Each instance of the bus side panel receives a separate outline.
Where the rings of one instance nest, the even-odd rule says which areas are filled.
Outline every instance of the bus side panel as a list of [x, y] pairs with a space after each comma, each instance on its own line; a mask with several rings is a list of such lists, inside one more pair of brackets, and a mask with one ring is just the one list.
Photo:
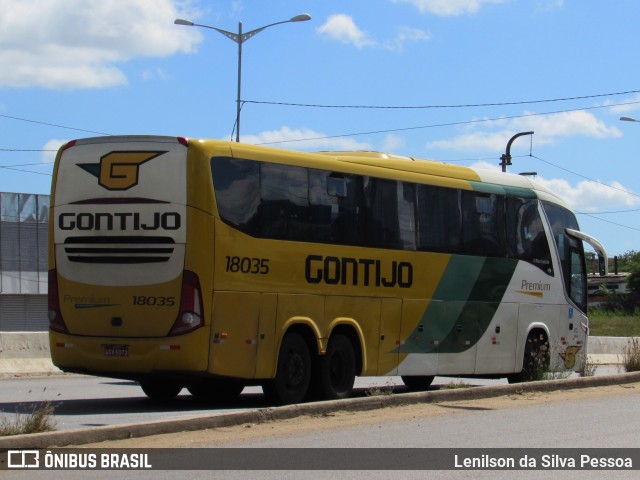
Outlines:
[[[438, 368], [438, 341], [441, 335], [433, 335], [438, 329], [425, 327], [422, 318], [430, 302], [426, 300], [404, 300], [402, 312], [401, 346], [400, 350], [405, 352], [410, 350], [419, 349], [422, 353], [405, 353], [400, 355], [402, 361], [399, 367], [398, 375], [436, 375]], [[442, 302], [433, 301], [434, 305]], [[433, 318], [441, 318], [436, 314]]]
[[245, 378], [253, 378], [255, 374], [258, 348], [258, 329], [260, 317], [260, 294], [244, 292], [215, 292], [214, 296], [212, 320], [212, 346], [210, 356], [210, 371], [214, 374], [232, 377]]
[[400, 340], [400, 318], [402, 310], [402, 299], [396, 298], [383, 298], [381, 302], [379, 349], [377, 375], [397, 375], [398, 371], [399, 355], [398, 347]]
[[257, 378], [271, 378], [276, 356], [275, 324], [277, 307], [277, 294], [268, 294], [233, 292], [215, 292], [214, 297], [210, 360], [210, 374], [248, 379]]
[[475, 374], [513, 373], [516, 359], [516, 342], [518, 334], [518, 305], [514, 303], [503, 303], [499, 307], [488, 328], [478, 343], [476, 367]]

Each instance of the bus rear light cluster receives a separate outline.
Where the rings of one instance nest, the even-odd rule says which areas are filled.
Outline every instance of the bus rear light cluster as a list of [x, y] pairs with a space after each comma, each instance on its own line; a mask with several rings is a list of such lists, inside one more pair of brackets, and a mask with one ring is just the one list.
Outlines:
[[177, 318], [168, 336], [175, 336], [185, 334], [193, 331], [203, 325], [202, 311], [203, 311], [201, 290], [198, 277], [195, 273], [188, 271], [184, 271], [183, 276], [180, 309]]
[[48, 275], [48, 316], [50, 329], [60, 333], [69, 333], [61, 314], [59, 300], [57, 276], [57, 270], [49, 270]]

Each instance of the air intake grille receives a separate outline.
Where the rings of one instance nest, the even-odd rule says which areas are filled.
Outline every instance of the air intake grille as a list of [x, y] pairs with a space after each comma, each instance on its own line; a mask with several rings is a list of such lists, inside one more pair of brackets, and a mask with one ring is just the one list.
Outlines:
[[131, 264], [160, 263], [169, 261], [175, 247], [175, 241], [169, 237], [123, 236], [113, 237], [75, 237], [67, 238], [64, 243], [64, 250], [69, 261], [94, 264]]

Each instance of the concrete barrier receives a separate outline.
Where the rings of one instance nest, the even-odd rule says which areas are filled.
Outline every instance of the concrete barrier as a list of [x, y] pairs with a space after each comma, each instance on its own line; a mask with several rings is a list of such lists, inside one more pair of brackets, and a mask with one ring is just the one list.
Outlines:
[[[45, 375], [59, 374], [63, 373], [53, 365], [50, 358], [48, 332], [0, 332], [0, 376]], [[600, 365], [611, 365], [620, 364], [624, 350], [632, 339], [628, 337], [599, 337], [593, 336], [589, 337], [588, 346], [589, 358], [591, 362]]]
[[50, 358], [49, 341], [48, 332], [0, 332], [0, 376], [44, 375], [63, 373], [53, 365]]

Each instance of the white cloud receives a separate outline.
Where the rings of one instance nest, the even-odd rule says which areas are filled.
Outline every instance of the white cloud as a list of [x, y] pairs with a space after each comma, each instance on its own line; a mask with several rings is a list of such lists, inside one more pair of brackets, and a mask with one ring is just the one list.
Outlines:
[[382, 146], [382, 150], [391, 153], [395, 153], [399, 149], [404, 147], [406, 143], [404, 138], [394, 134], [390, 134], [385, 137]]
[[243, 143], [260, 144], [267, 144], [272, 147], [312, 150], [371, 150], [371, 145], [367, 143], [359, 142], [351, 138], [327, 138], [326, 134], [306, 128], [293, 129], [284, 125], [278, 130], [274, 130], [262, 132], [257, 135], [243, 135], [241, 139]]
[[[637, 207], [640, 203], [640, 197], [633, 195], [631, 190], [625, 187], [619, 182], [614, 181], [610, 184], [606, 184], [587, 180], [581, 181], [574, 185], [564, 179], [556, 178], [549, 179], [539, 176], [532, 178], [539, 184], [551, 190], [568, 203], [575, 211], [586, 212], [597, 212], [612, 208], [616, 209]], [[473, 163], [470, 167], [484, 170], [501, 171], [501, 167], [497, 163], [491, 163], [483, 161]]]
[[614, 103], [611, 101], [606, 101], [603, 105], [611, 105], [610, 111], [615, 114], [622, 114], [626, 113], [633, 112], [640, 110], [640, 93], [634, 94], [634, 96], [615, 103], [620, 105], [612, 105]]
[[331, 39], [347, 44], [351, 44], [359, 48], [375, 46], [377, 43], [370, 35], [358, 27], [351, 16], [344, 14], [336, 14], [330, 16], [326, 22], [321, 26], [317, 28], [317, 32], [322, 35]]
[[626, 193], [631, 191], [618, 182], [614, 182], [610, 185], [600, 183], [592, 181], [581, 181], [576, 186], [563, 179], [546, 179], [542, 177], [538, 177], [536, 182], [540, 183], [556, 193], [562, 198], [569, 203], [574, 210], [584, 212], [596, 212], [606, 210], [607, 208], [634, 207], [640, 205], [640, 197]]
[[413, 28], [405, 26], [399, 28], [397, 36], [392, 40], [384, 43], [384, 47], [389, 50], [398, 52], [402, 51], [406, 42], [425, 41], [431, 39], [431, 34], [423, 30]]
[[69, 140], [54, 139], [50, 139], [42, 148], [43, 152], [42, 153], [40, 161], [45, 164], [53, 163], [55, 159], [58, 149]]
[[202, 37], [198, 30], [174, 25], [173, 21], [176, 17], [195, 15], [195, 11], [185, 11], [181, 5], [188, 5], [177, 0], [0, 0], [0, 9], [3, 13], [0, 19], [0, 86], [19, 87], [72, 88], [105, 88], [127, 83], [127, 77], [117, 65], [136, 57], [163, 57], [179, 52], [191, 52]]
[[[428, 149], [456, 150], [461, 151], [504, 151], [508, 141], [516, 132], [534, 131], [534, 144], [539, 145], [546, 145], [553, 144], [559, 137], [568, 137], [583, 136], [597, 138], [613, 138], [622, 136], [621, 131], [616, 127], [607, 125], [589, 112], [583, 111], [573, 111], [547, 115], [534, 116], [527, 112], [521, 117], [497, 122], [501, 127], [500, 131], [478, 130], [449, 139], [438, 140], [427, 143]], [[478, 128], [475, 124], [472, 128]]]
[[420, 13], [429, 13], [441, 16], [454, 16], [477, 13], [485, 4], [498, 4], [506, 2], [510, 0], [391, 0], [395, 3], [408, 3], [414, 5]]
[[564, 0], [539, 0], [537, 6], [537, 11], [543, 13], [549, 12], [561, 9], [564, 7]]

